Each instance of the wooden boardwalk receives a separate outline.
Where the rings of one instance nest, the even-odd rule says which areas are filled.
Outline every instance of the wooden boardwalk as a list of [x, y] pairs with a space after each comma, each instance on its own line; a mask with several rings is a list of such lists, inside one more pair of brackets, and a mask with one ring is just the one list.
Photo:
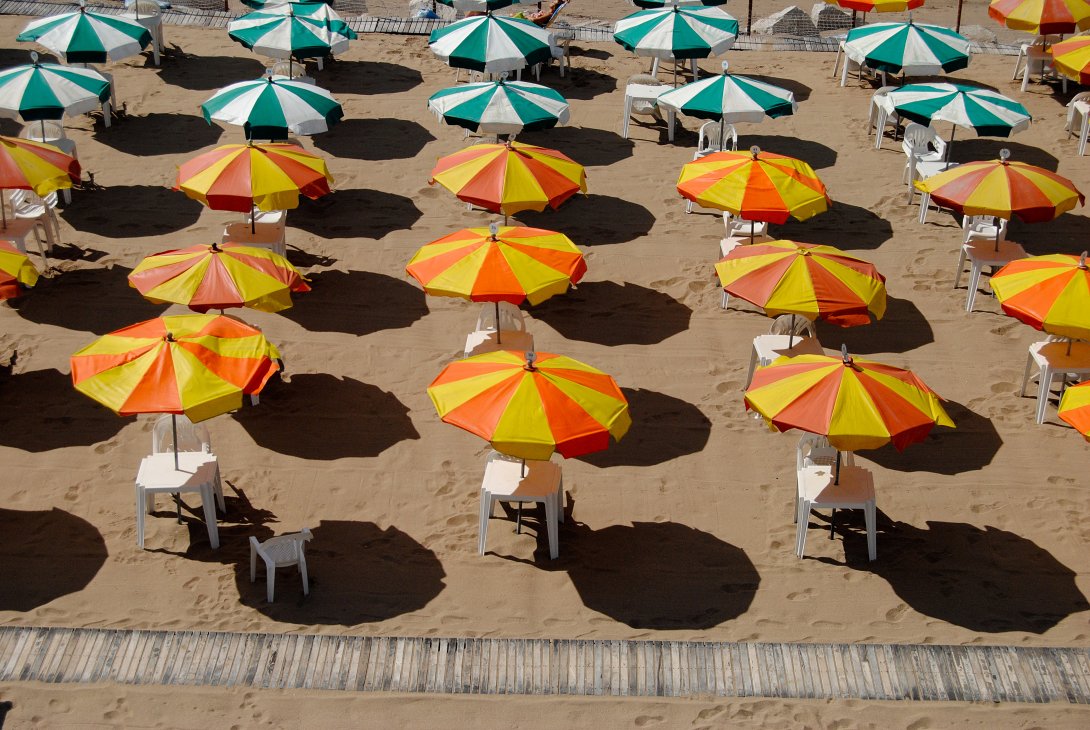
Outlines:
[[0, 682], [35, 681], [54, 683], [110, 682], [139, 685], [182, 685], [385, 692], [485, 694], [647, 696], [704, 696], [890, 700], [1090, 703], [1090, 650], [1073, 648], [865, 644], [805, 644], [660, 641], [432, 638], [20, 627], [0, 627]]

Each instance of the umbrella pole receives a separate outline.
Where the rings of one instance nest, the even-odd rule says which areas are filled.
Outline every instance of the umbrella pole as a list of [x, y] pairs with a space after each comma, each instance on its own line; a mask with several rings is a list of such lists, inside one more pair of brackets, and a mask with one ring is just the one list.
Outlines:
[[956, 131], [956, 125], [952, 125], [951, 134], [950, 139], [947, 145], [944, 156], [944, 161], [949, 161], [951, 151], [954, 138]]
[[42, 139], [43, 142], [45, 142], [46, 135], [45, 131], [44, 122], [44, 118], [40, 120]]
[[795, 318], [796, 316], [793, 312], [791, 315], [791, 321], [789, 333], [789, 342], [788, 351], [793, 347], [793, 339], [795, 324]]
[[[520, 500], [517, 507], [516, 528], [516, 534], [521, 534], [521, 530], [522, 508], [523, 504]], [[521, 476], [526, 477], [526, 468], [525, 459], [522, 459], [521, 464]]]
[[251, 216], [251, 234], [256, 236], [256, 205], [252, 203]]
[[838, 448], [836, 453], [835, 468], [835, 472], [834, 485], [839, 485], [839, 479], [841, 463], [841, 453]]
[[6, 205], [3, 199], [0, 197], [0, 222], [2, 222], [2, 226], [5, 230], [7, 226], [6, 221]]
[[[174, 454], [175, 471], [179, 470], [178, 440], [176, 414], [172, 414], [172, 443]], [[175, 491], [174, 496], [176, 511], [176, 516], [178, 524], [182, 524], [181, 511], [181, 505], [180, 494]]]
[[501, 334], [500, 313], [499, 302], [498, 300], [494, 302], [495, 308], [495, 316], [497, 336], [497, 344], [501, 344]]

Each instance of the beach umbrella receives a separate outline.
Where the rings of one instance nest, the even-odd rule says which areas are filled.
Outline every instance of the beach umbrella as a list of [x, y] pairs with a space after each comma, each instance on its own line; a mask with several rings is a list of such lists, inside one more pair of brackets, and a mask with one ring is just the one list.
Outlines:
[[197, 312], [205, 313], [212, 309], [244, 307], [267, 312], [276, 312], [292, 307], [291, 294], [310, 291], [305, 279], [286, 258], [266, 249], [228, 242], [222, 244], [200, 245], [157, 253], [143, 259], [128, 276], [129, 284], [151, 302], [182, 304]]
[[329, 92], [312, 84], [267, 75], [259, 79], [232, 84], [219, 90], [200, 107], [207, 122], [215, 120], [244, 127], [247, 139], [286, 139], [289, 131], [299, 135], [310, 135], [324, 132], [343, 118], [343, 108]]
[[223, 145], [181, 164], [174, 187], [214, 210], [250, 212], [255, 208], [266, 211], [290, 209], [298, 206], [300, 195], [314, 199], [330, 193], [332, 180], [324, 160], [296, 145], [284, 143]]
[[58, 120], [66, 116], [77, 116], [87, 113], [110, 99], [110, 83], [96, 70], [63, 65], [38, 63], [38, 53], [31, 52], [32, 63], [0, 70], [0, 116], [21, 120], [25, 122], [42, 121], [44, 134], [44, 120]]
[[785, 314], [804, 317], [812, 321], [822, 319], [839, 326], [851, 326], [869, 324], [871, 315], [881, 320], [886, 308], [885, 277], [870, 263], [829, 246], [783, 240], [736, 247], [714, 267], [724, 289], [731, 295], [739, 297], [763, 309], [767, 316], [774, 317]]
[[[31, 190], [40, 197], [44, 197], [57, 190], [68, 188], [80, 180], [81, 170], [78, 161], [49, 144], [14, 137], [0, 136], [0, 189], [22, 189]], [[5, 205], [0, 205], [0, 220], [6, 228]]]
[[1058, 414], [1060, 418], [1072, 426], [1090, 441], [1090, 380], [1066, 389], [1061, 398], [1058, 409]]
[[991, 288], [1005, 313], [1039, 330], [1067, 338], [1090, 340], [1090, 272], [1087, 265], [1087, 252], [1080, 256], [1057, 254], [1037, 256], [1011, 261], [994, 274], [991, 280]]
[[489, 12], [484, 15], [469, 17], [433, 31], [429, 38], [429, 46], [434, 53], [451, 67], [469, 69], [491, 74], [515, 71], [540, 63], [548, 62], [552, 57], [552, 37], [550, 33], [527, 20], [495, 15]]
[[878, 448], [890, 442], [899, 450], [924, 439], [936, 425], [954, 427], [938, 396], [911, 371], [869, 360], [851, 357], [843, 346], [841, 356], [811, 355], [778, 358], [769, 365], [758, 367], [744, 397], [746, 407], [760, 414], [772, 430], [781, 431], [795, 429], [824, 436], [838, 452]]
[[273, 58], [292, 60], [339, 54], [347, 50], [350, 40], [359, 37], [337, 13], [324, 3], [287, 3], [269, 5], [231, 21], [227, 26], [229, 37], [251, 50]]
[[514, 135], [520, 132], [551, 128], [569, 121], [569, 105], [562, 95], [548, 87], [537, 84], [501, 79], [500, 81], [467, 84], [444, 89], [432, 95], [428, 101], [428, 108], [444, 121], [470, 130], [494, 134]]
[[889, 92], [888, 97], [896, 112], [902, 116], [925, 126], [941, 120], [975, 131], [980, 136], [1008, 137], [1013, 133], [1025, 130], [1033, 120], [1028, 111], [1022, 104], [992, 90], [950, 83], [926, 83], [907, 85]]
[[506, 216], [526, 210], [542, 211], [547, 206], [555, 209], [578, 192], [586, 193], [586, 179], [584, 167], [556, 150], [510, 141], [502, 144], [483, 144], [471, 145], [458, 152], [439, 159], [431, 174], [429, 184], [438, 183], [466, 202]]
[[447, 365], [426, 390], [442, 420], [488, 440], [497, 451], [522, 459], [547, 460], [554, 451], [568, 459], [606, 449], [611, 435], [616, 440], [622, 438], [631, 424], [627, 401], [612, 377], [590, 366], [566, 356], [548, 353], [497, 351], [467, 358]]
[[118, 16], [100, 14], [88, 11], [81, 0], [79, 11], [49, 16], [31, 21], [17, 37], [18, 42], [35, 42], [56, 54], [67, 63], [104, 63], [108, 60], [120, 60], [140, 53], [152, 43], [152, 37], [147, 28], [132, 20]]
[[1090, 34], [1084, 34], [1053, 44], [1051, 48], [1054, 67], [1068, 77], [1083, 85], [1090, 85]]
[[845, 54], [852, 60], [883, 72], [908, 75], [929, 75], [961, 69], [968, 66], [970, 58], [969, 40], [948, 28], [933, 25], [921, 24], [910, 21], [901, 23], [878, 23], [855, 28], [849, 31], [844, 44]]
[[21, 252], [11, 241], [0, 240], [0, 299], [8, 299], [21, 296], [25, 290], [34, 286], [39, 278], [38, 272], [25, 253]]
[[1090, 5], [1084, 0], [991, 0], [987, 11], [991, 18], [1011, 29], [1025, 31], [1038, 35], [1067, 34], [1090, 28]]
[[641, 10], [617, 21], [614, 28], [614, 40], [623, 47], [639, 56], [670, 60], [704, 58], [725, 52], [734, 44], [738, 34], [738, 21], [719, 7], [685, 6], [672, 5], [661, 9]]
[[875, 12], [879, 13], [888, 12], [902, 12], [924, 6], [924, 0], [825, 0], [827, 4], [836, 5], [840, 7], [864, 13]]
[[747, 151], [726, 151], [713, 153], [683, 165], [676, 189], [684, 197], [704, 207], [719, 209], [748, 220], [782, 224], [790, 218], [805, 220], [828, 209], [830, 202], [825, 186], [808, 164], [798, 159], [762, 151], [756, 146]]

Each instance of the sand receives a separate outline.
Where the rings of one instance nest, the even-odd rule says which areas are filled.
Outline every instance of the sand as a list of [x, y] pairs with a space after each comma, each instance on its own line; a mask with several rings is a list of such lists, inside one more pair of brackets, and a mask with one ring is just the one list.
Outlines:
[[[178, 163], [218, 144], [242, 140], [241, 130], [207, 126], [197, 108], [217, 87], [261, 73], [261, 61], [219, 32], [170, 27], [166, 39], [176, 48], [159, 70], [142, 58], [111, 65], [127, 117], [107, 130], [87, 116], [65, 122], [85, 168], [104, 189], [77, 193], [64, 211], [54, 273], [21, 301], [0, 306], [0, 361], [19, 355], [4, 376], [0, 458], [6, 472], [0, 504], [0, 622], [7, 624], [399, 635], [803, 641], [865, 641], [1087, 645], [1089, 501], [1085, 486], [1087, 443], [1051, 413], [1047, 425], [1033, 424], [1034, 399], [1017, 397], [1027, 346], [1042, 335], [1002, 314], [992, 297], [979, 296], [974, 314], [964, 313], [965, 291], [950, 288], [961, 233], [950, 215], [934, 215], [921, 227], [900, 183], [904, 155], [892, 141], [876, 152], [865, 127], [871, 87], [832, 81], [832, 54], [730, 53], [732, 67], [792, 87], [800, 104], [797, 116], [739, 128], [741, 143], [801, 157], [815, 166], [837, 203], [831, 213], [775, 229], [781, 236], [836, 245], [872, 260], [888, 278], [889, 313], [880, 323], [846, 330], [819, 324], [822, 344], [913, 369], [945, 398], [959, 429], [939, 431], [901, 455], [889, 448], [858, 454], [875, 475], [880, 512], [877, 562], [868, 563], [860, 530], [832, 540], [812, 529], [806, 561], [793, 556], [794, 434], [771, 434], [742, 410], [742, 391], [753, 337], [768, 330], [768, 319], [750, 307], [721, 312], [712, 269], [723, 224], [712, 214], [685, 215], [673, 182], [695, 145], [696, 119], [668, 145], [664, 127], [634, 123], [628, 142], [619, 137], [623, 79], [646, 66], [612, 44], [577, 43], [570, 78], [543, 77], [572, 101], [572, 126], [523, 136], [559, 149], [587, 166], [590, 194], [554, 212], [522, 215], [520, 221], [565, 232], [585, 250], [590, 272], [578, 290], [528, 311], [538, 350], [566, 353], [613, 374], [630, 398], [635, 425], [624, 441], [603, 453], [563, 464], [571, 518], [560, 533], [561, 558], [551, 562], [532, 516], [523, 535], [494, 521], [486, 557], [476, 554], [478, 497], [486, 443], [438, 420], [424, 389], [443, 365], [458, 356], [478, 306], [424, 295], [402, 270], [415, 248], [452, 230], [492, 220], [425, 182], [435, 159], [463, 147], [462, 130], [442, 126], [426, 111], [426, 98], [453, 80], [420, 37], [366, 37], [316, 77], [345, 104], [346, 120], [331, 132], [301, 143], [328, 157], [338, 192], [289, 214], [290, 258], [309, 275], [314, 289], [283, 315], [242, 312], [285, 353], [287, 374], [263, 393], [260, 406], [208, 422], [226, 479], [228, 514], [220, 529], [223, 547], [211, 552], [195, 498], [185, 526], [175, 523], [164, 499], [148, 524], [147, 551], [136, 548], [132, 477], [148, 447], [152, 418], [121, 419], [71, 390], [67, 357], [100, 334], [171, 310], [149, 304], [126, 285], [126, 274], [145, 254], [217, 239], [234, 214], [211, 211], [169, 189]], [[993, 157], [1004, 146], [1017, 158], [1056, 169], [1090, 192], [1090, 170], [1063, 132], [1065, 98], [1036, 83], [1023, 95], [1009, 79], [1013, 58], [985, 56], [955, 77], [984, 81], [1026, 103], [1036, 120], [1013, 140], [957, 138], [954, 159]], [[247, 539], [297, 530], [312, 527], [310, 597], [285, 573], [275, 604], [264, 603], [264, 583], [249, 584]], [[1083, 251], [1087, 221], [1083, 208], [1048, 224], [1013, 224], [1009, 237], [1035, 253]], [[4, 66], [25, 60], [25, 49], [11, 41], [24, 19], [0, 17]], [[111, 688], [155, 704], [167, 693]], [[236, 706], [240, 695], [204, 698]], [[808, 703], [800, 712], [836, 717]]]

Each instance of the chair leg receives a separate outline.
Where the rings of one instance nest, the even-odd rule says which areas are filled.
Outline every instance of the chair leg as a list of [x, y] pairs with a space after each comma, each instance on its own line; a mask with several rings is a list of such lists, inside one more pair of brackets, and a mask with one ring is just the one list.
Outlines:
[[545, 502], [546, 521], [550, 554], [550, 559], [556, 559], [559, 557], [558, 538], [557, 497], [554, 493], [546, 497]]
[[250, 582], [252, 583], [256, 581], [257, 564], [257, 554], [252, 544], [250, 546]]
[[972, 312], [976, 296], [978, 290], [982, 267], [978, 262], [974, 261], [972, 263], [969, 284], [966, 307], [966, 312]]
[[752, 380], [758, 358], [756, 348], [755, 346], [751, 351], [751, 355], [748, 368], [746, 383], [746, 387], [748, 387]]
[[720, 305], [721, 309], [726, 310], [729, 305], [729, 296], [728, 292], [724, 289], [722, 293]]
[[869, 561], [876, 561], [876, 505], [874, 501], [868, 501], [864, 507], [864, 511], [867, 534], [868, 556]]
[[145, 493], [143, 488], [137, 486], [135, 491], [136, 497], [137, 544], [140, 549], [144, 549], [145, 523], [145, 514], [147, 507], [147, 502]]
[[960, 285], [960, 279], [963, 273], [966, 259], [966, 250], [964, 246], [962, 246], [960, 251], [959, 260], [956, 268], [955, 277], [953, 284], [953, 288], [957, 289]]
[[485, 552], [488, 524], [491, 515], [492, 507], [492, 502], [490, 493], [482, 488], [479, 521], [478, 554], [483, 555]]
[[1044, 424], [1046, 410], [1050, 393], [1051, 383], [1054, 373], [1049, 366], [1045, 365], [1041, 369], [1039, 376], [1038, 400], [1037, 402], [1035, 423], [1039, 424]]
[[276, 566], [270, 561], [266, 559], [267, 583], [267, 602], [270, 603], [274, 602], [275, 588]]
[[807, 535], [808, 523], [808, 519], [811, 503], [807, 500], [800, 500], [799, 510], [797, 517], [796, 540], [796, 554], [798, 558], [803, 558], [805, 553], [805, 547]]
[[1090, 112], [1083, 115], [1082, 122], [1080, 130], [1080, 134], [1078, 150], [1078, 155], [1082, 157], [1085, 153], [1087, 145], [1088, 136], [1090, 136]]
[[1026, 390], [1031, 376], [1031, 372], [1034, 362], [1032, 354], [1027, 355], [1027, 360], [1019, 393], [1020, 398], [1026, 396]]
[[304, 555], [300, 555], [299, 566], [303, 587], [303, 592], [305, 596], [309, 596], [309, 579], [307, 567]]
[[925, 224], [929, 210], [930, 193], [925, 192], [921, 192], [920, 212], [918, 218], [918, 223]]

